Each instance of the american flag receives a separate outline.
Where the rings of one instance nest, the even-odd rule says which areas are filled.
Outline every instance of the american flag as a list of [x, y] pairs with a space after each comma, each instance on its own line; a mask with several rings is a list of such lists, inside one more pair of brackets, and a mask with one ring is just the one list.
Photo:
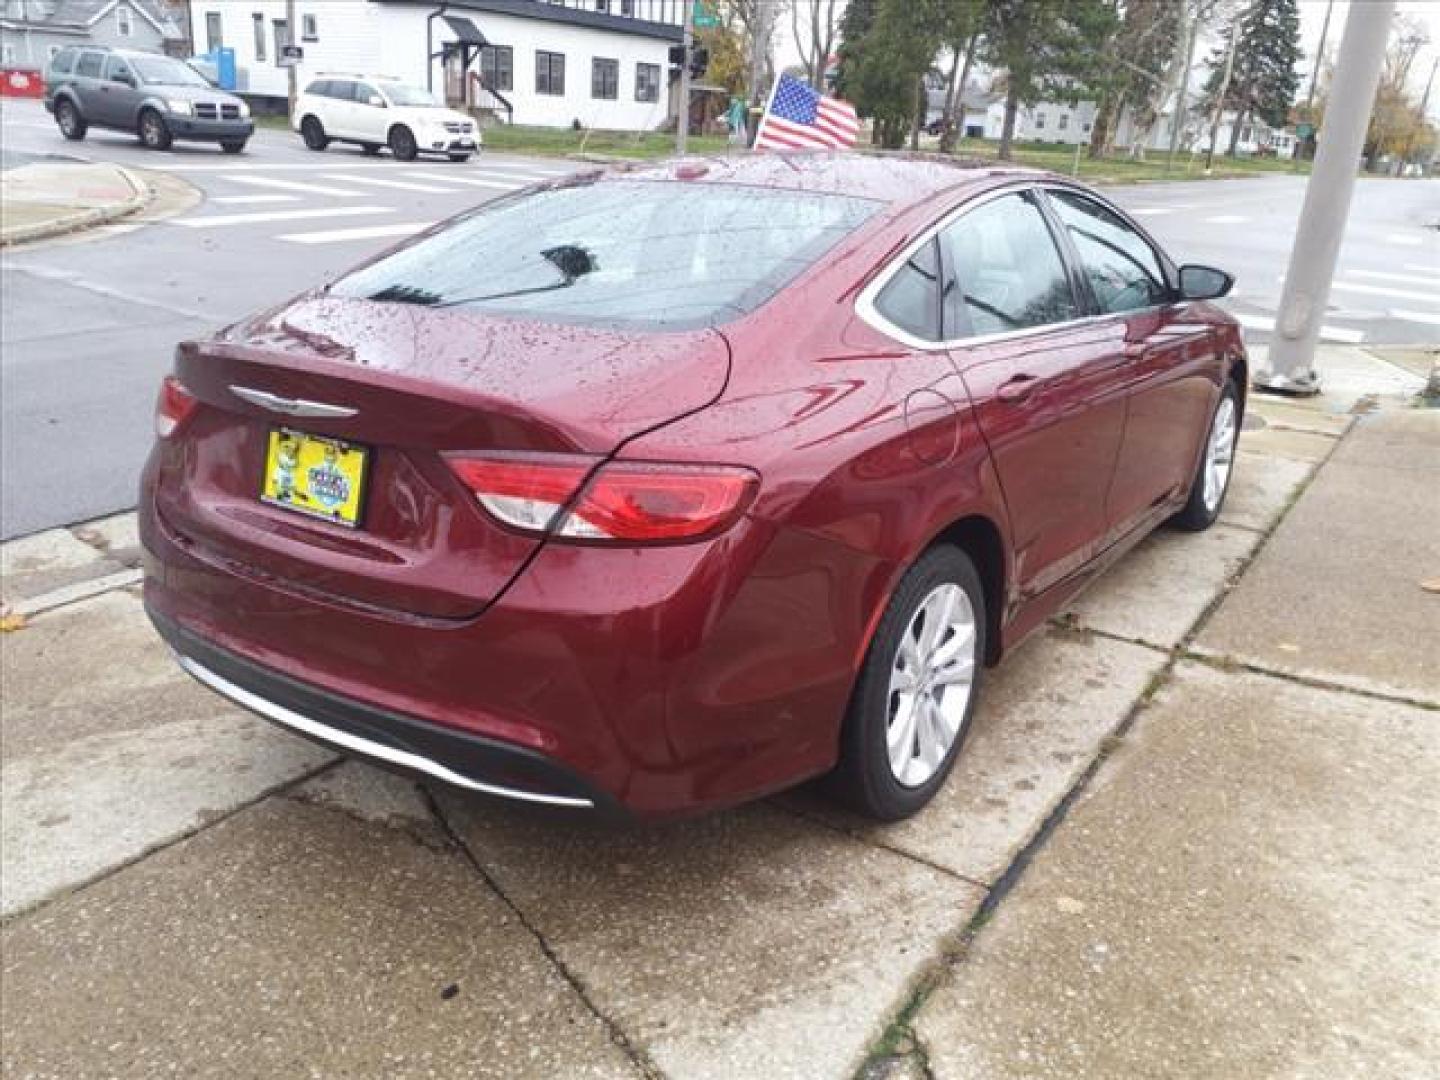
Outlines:
[[755, 149], [780, 149], [845, 148], [855, 145], [859, 122], [855, 108], [845, 101], [824, 95], [789, 75], [782, 73], [775, 88], [769, 108], [763, 117], [754, 145]]

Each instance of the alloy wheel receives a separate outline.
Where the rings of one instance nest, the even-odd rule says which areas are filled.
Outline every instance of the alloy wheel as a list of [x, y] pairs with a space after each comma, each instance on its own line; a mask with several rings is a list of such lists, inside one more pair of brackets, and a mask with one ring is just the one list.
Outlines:
[[1237, 408], [1234, 398], [1228, 394], [1221, 399], [1214, 418], [1207, 446], [1203, 482], [1203, 500], [1207, 512], [1213, 513], [1217, 508], [1226, 490], [1233, 462], [1237, 431]]
[[962, 727], [973, 687], [978, 639], [974, 608], [962, 587], [948, 581], [934, 588], [918, 605], [903, 634], [892, 665], [888, 696], [889, 715], [886, 732], [887, 752], [892, 775], [904, 787], [918, 787], [932, 778], [941, 768]]

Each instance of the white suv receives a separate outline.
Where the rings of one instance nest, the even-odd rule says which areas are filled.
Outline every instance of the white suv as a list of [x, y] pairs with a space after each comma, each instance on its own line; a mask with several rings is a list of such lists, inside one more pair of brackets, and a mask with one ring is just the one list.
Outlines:
[[343, 75], [323, 75], [310, 82], [298, 98], [291, 122], [310, 150], [323, 151], [332, 140], [357, 143], [369, 154], [387, 145], [398, 160], [412, 161], [421, 153], [445, 153], [451, 161], [464, 162], [483, 145], [477, 122], [469, 116], [441, 105], [428, 91], [382, 77]]

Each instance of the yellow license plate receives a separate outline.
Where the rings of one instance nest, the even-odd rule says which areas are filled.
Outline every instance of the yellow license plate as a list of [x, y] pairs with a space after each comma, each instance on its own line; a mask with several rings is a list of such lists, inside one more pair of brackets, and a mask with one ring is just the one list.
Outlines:
[[272, 429], [269, 438], [261, 498], [265, 502], [350, 527], [358, 527], [369, 453], [366, 448], [335, 439], [283, 429]]

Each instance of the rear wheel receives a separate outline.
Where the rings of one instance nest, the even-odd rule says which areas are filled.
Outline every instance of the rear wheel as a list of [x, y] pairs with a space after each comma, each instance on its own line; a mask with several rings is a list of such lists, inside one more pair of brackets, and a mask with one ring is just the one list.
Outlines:
[[67, 98], [62, 98], [56, 105], [55, 116], [62, 135], [67, 139], [73, 141], [79, 141], [85, 138], [88, 126], [81, 116], [77, 107]]
[[415, 160], [418, 155], [418, 145], [414, 135], [409, 128], [403, 125], [396, 125], [390, 132], [388, 142], [390, 148], [394, 156], [399, 160], [408, 162]]
[[1238, 386], [1232, 378], [1227, 382], [1214, 411], [1203, 451], [1186, 505], [1172, 520], [1177, 527], [1189, 531], [1201, 531], [1208, 528], [1218, 517], [1227, 492], [1232, 473], [1241, 416]]
[[138, 124], [138, 135], [145, 148], [161, 151], [169, 149], [172, 144], [173, 137], [163, 117], [155, 109], [145, 109], [140, 114]]
[[248, 140], [229, 140], [220, 142], [223, 151], [228, 154], [238, 154], [244, 151]]
[[312, 151], [324, 151], [328, 146], [330, 142], [319, 119], [313, 116], [307, 116], [302, 120], [300, 131], [305, 146]]
[[986, 615], [984, 591], [972, 560], [957, 547], [941, 546], [932, 548], [905, 574], [879, 623], [853, 693], [844, 726], [839, 764], [830, 781], [835, 793], [860, 812], [883, 821], [909, 817], [926, 805], [943, 785], [967, 733], [977, 699], [985, 651]]

